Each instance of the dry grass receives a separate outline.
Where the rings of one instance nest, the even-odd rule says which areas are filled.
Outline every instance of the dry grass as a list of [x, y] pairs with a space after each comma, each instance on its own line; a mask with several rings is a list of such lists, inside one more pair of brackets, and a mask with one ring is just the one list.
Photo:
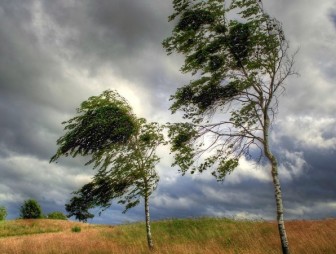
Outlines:
[[[62, 253], [77, 254], [88, 253], [92, 254], [119, 253], [132, 254], [151, 253], [147, 250], [144, 223], [137, 223], [113, 227], [109, 226], [102, 226], [62, 221], [46, 220], [37, 220], [29, 221], [20, 220], [0, 223], [0, 253], [17, 254], [25, 253], [29, 254]], [[281, 253], [276, 223], [268, 222], [237, 221], [226, 219], [203, 218], [201, 219], [177, 220], [166, 220], [153, 223], [153, 233], [156, 246], [154, 253], [161, 254], [199, 254], [244, 254]], [[293, 254], [321, 254], [336, 253], [336, 219], [314, 221], [288, 221], [286, 225], [291, 249]], [[22, 228], [19, 236], [2, 237], [5, 235], [3, 229], [7, 230], [11, 227]], [[75, 233], [70, 230], [76, 225], [82, 228], [81, 233]], [[26, 230], [27, 234], [22, 233]], [[34, 229], [37, 234], [33, 233]]]

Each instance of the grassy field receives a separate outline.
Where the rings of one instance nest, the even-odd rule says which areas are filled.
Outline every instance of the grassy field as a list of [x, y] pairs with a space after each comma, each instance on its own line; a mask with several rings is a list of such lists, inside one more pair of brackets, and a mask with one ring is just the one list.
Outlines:
[[[151, 253], [147, 249], [144, 223], [129, 224], [118, 226], [103, 226], [56, 220], [16, 220], [0, 222], [0, 254], [27, 253], [31, 254], [48, 253], [61, 253], [78, 254], [89, 253], [93, 254], [116, 253], [138, 254], [143, 253]], [[210, 254], [223, 253], [242, 254], [246, 253], [257, 254], [272, 254], [281, 253], [276, 223], [261, 221], [238, 221], [229, 219], [201, 218], [199, 219], [176, 219], [153, 222], [152, 227], [156, 250], [152, 253], [172, 254], [176, 253], [185, 254]], [[292, 253], [323, 254], [336, 253], [336, 218], [316, 221], [290, 221], [286, 222], [289, 240]], [[82, 232], [72, 232], [73, 227], [80, 227]]]

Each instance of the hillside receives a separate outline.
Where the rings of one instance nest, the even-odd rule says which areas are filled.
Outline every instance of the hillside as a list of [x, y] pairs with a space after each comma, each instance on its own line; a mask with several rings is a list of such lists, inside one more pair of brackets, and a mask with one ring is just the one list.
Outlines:
[[[124, 253], [131, 254], [148, 253], [146, 244], [144, 223], [138, 223], [115, 226], [92, 225], [68, 221], [46, 220], [14, 220], [0, 223], [0, 253], [16, 254], [23, 253], [67, 253], [76, 254], [89, 253], [93, 254], [110, 253]], [[152, 228], [156, 249], [155, 253], [205, 254], [228, 253], [236, 254], [247, 253], [255, 254], [268, 253], [280, 253], [277, 228], [275, 223], [263, 221], [238, 221], [229, 219], [202, 218], [198, 219], [174, 219], [154, 222]], [[290, 221], [286, 223], [292, 253], [327, 254], [336, 253], [336, 218], [316, 221]], [[71, 232], [73, 227], [80, 227], [82, 232]]]

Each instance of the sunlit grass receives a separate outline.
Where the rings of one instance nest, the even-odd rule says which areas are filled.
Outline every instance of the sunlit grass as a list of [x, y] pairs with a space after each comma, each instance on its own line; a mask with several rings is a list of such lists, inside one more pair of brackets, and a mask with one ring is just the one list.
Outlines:
[[69, 223], [65, 221], [53, 220], [40, 220], [32, 219], [28, 220], [18, 219], [19, 220], [5, 221], [0, 221], [0, 237], [17, 236], [24, 235], [37, 234], [55, 232], [60, 232], [65, 230], [69, 225]]
[[[274, 224], [261, 221], [241, 221], [229, 219], [209, 218], [203, 218], [199, 219], [173, 219], [155, 222], [152, 226], [152, 230], [157, 248], [157, 253], [280, 253], [272, 251], [273, 247], [276, 247], [277, 241], [274, 241], [273, 246], [271, 241], [266, 242], [265, 238], [269, 237], [275, 239], [277, 232]], [[125, 225], [116, 228], [114, 234], [110, 235], [110, 239], [118, 239], [119, 244], [126, 247], [131, 243], [135, 245], [142, 246], [146, 242], [143, 222], [138, 224]], [[253, 252], [256, 247], [258, 250], [269, 249], [269, 252]], [[148, 253], [144, 245], [141, 253]]]
[[[146, 240], [144, 223], [135, 223], [118, 226], [93, 225], [66, 221], [48, 220], [14, 220], [0, 223], [0, 253], [16, 254], [21, 253], [35, 253], [39, 254], [50, 253], [63, 253], [80, 254], [84, 253], [97, 254], [111, 253], [144, 254], [149, 254]], [[214, 254], [218, 253], [239, 254], [263, 254], [281, 254], [280, 243], [276, 223], [264, 221], [248, 221], [213, 218], [200, 218], [198, 219], [172, 219], [153, 222], [152, 230], [155, 246], [154, 253], [163, 254], [173, 253], [184, 254]], [[290, 246], [292, 253], [327, 254], [336, 253], [336, 219], [315, 221], [290, 221], [286, 222]], [[81, 231], [75, 233], [71, 231], [75, 227], [80, 227]]]

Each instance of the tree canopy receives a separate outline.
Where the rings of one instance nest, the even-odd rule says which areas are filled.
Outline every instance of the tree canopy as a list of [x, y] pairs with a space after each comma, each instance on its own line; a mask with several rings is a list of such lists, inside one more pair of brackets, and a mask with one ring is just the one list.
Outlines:
[[[173, 102], [171, 108], [172, 112], [183, 111], [185, 120], [191, 120], [186, 123], [171, 124], [169, 133], [175, 158], [175, 163], [184, 172], [190, 169], [192, 173], [196, 171], [203, 171], [209, 168], [213, 168], [213, 174], [220, 181], [236, 167], [241, 156], [250, 156], [252, 149], [261, 149], [265, 142], [264, 131], [267, 123], [266, 118], [273, 119], [277, 111], [278, 97], [284, 90], [284, 80], [293, 73], [293, 57], [288, 54], [289, 44], [284, 35], [280, 22], [265, 13], [260, 1], [252, 0], [234, 0], [228, 5], [226, 1], [212, 0], [207, 1], [173, 0], [175, 12], [168, 18], [177, 22], [172, 35], [162, 43], [169, 54], [176, 52], [185, 55], [185, 61], [181, 71], [192, 73], [194, 78], [190, 83], [178, 88], [175, 94], [170, 97]], [[206, 157], [201, 163], [199, 158], [204, 158], [207, 153]]]
[[70, 215], [75, 215], [79, 218], [92, 217], [87, 212], [88, 209], [98, 207], [105, 209], [111, 206], [111, 200], [118, 200], [118, 203], [126, 205], [124, 212], [140, 203], [140, 198], [145, 195], [149, 195], [156, 189], [159, 178], [154, 166], [159, 162], [159, 157], [155, 154], [155, 150], [159, 145], [164, 143], [163, 135], [161, 134], [162, 128], [156, 123], [147, 123], [145, 119], [141, 118], [138, 121], [138, 132], [129, 141], [127, 147], [120, 147], [119, 151], [110, 152], [102, 150], [92, 155], [91, 161], [98, 170], [97, 174], [93, 178], [93, 180], [74, 193], [75, 194], [66, 208]]
[[20, 217], [24, 219], [37, 219], [42, 217], [42, 209], [38, 202], [36, 200], [32, 199], [29, 199], [25, 201], [24, 202], [20, 209]]
[[66, 156], [70, 155], [74, 157], [77, 155], [85, 156], [86, 155], [92, 155], [105, 149], [116, 150], [118, 146], [126, 144], [132, 135], [137, 132], [137, 120], [126, 100], [115, 91], [108, 90], [103, 92], [100, 96], [93, 96], [83, 102], [77, 110], [77, 116], [63, 123], [65, 126], [66, 134], [57, 140], [57, 144], [59, 147], [56, 154], [52, 157], [50, 161], [55, 161], [61, 156]]

